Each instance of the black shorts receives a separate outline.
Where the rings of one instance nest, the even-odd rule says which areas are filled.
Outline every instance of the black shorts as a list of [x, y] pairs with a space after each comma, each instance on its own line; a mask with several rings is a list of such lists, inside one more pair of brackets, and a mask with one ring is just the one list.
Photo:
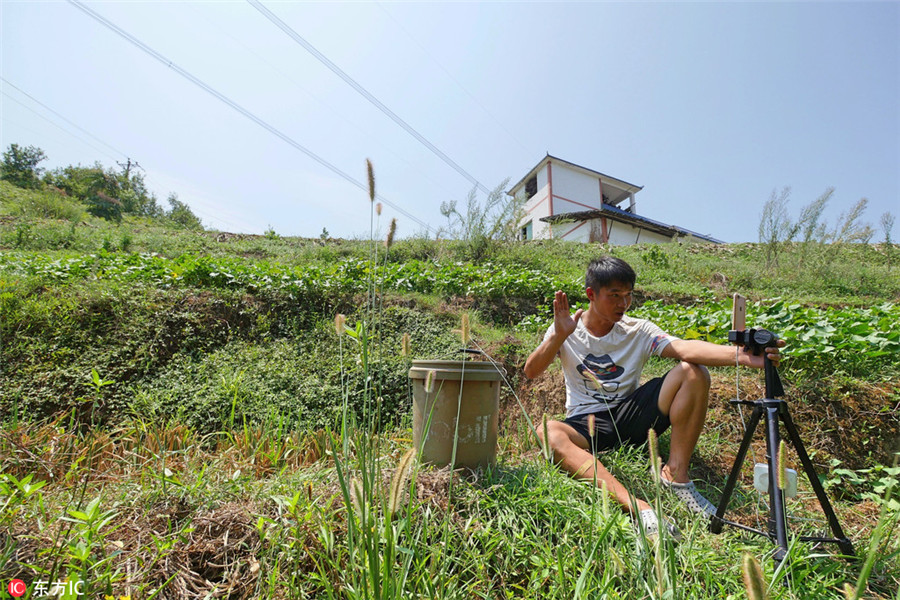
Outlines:
[[660, 411], [658, 405], [659, 394], [665, 377], [658, 377], [645, 383], [617, 405], [608, 410], [593, 413], [595, 417], [594, 434], [592, 441], [588, 428], [588, 413], [564, 419], [564, 423], [572, 427], [586, 439], [589, 449], [595, 452], [612, 449], [625, 444], [640, 445], [647, 440], [649, 428], [653, 428], [659, 436], [670, 427], [670, 419]]

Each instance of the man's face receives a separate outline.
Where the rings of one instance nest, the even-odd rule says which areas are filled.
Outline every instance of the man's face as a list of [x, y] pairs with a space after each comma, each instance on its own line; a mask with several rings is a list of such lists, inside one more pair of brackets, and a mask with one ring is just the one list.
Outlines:
[[608, 286], [602, 287], [595, 291], [591, 288], [587, 288], [586, 292], [591, 304], [591, 309], [596, 311], [597, 315], [608, 321], [617, 322], [621, 319], [632, 303], [632, 287], [629, 283], [613, 282]]

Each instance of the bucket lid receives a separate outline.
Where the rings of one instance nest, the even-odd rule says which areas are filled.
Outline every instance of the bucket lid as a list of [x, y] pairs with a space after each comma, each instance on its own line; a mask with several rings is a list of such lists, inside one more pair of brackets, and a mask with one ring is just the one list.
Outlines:
[[464, 360], [414, 360], [409, 373], [409, 379], [426, 379], [429, 371], [435, 371], [435, 378], [445, 380], [494, 381], [501, 381], [506, 373], [502, 366], [489, 362], [476, 362]]

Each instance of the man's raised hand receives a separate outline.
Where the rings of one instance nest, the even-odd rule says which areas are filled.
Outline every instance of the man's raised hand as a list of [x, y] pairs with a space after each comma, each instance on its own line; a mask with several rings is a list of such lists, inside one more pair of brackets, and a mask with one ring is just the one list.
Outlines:
[[541, 344], [531, 353], [525, 363], [524, 370], [526, 377], [533, 378], [543, 373], [556, 357], [568, 336], [575, 331], [578, 321], [584, 312], [581, 308], [571, 315], [567, 295], [561, 291], [557, 291], [553, 300], [554, 320], [554, 325], [552, 334], [545, 337]]
[[577, 309], [574, 315], [571, 315], [567, 294], [561, 291], [557, 291], [553, 302], [554, 312], [554, 324], [556, 333], [564, 339], [571, 335], [575, 330], [583, 312], [583, 309]]

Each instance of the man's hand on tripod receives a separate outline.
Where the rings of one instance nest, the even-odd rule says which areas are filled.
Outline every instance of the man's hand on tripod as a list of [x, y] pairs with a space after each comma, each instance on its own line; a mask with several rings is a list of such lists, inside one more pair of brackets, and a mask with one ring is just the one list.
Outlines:
[[[778, 339], [775, 347], [766, 347], [765, 350], [766, 355], [775, 367], [779, 367], [782, 356], [779, 349], [784, 347], [787, 343], [782, 339]], [[762, 354], [756, 355], [752, 353], [749, 349], [745, 348], [741, 350], [741, 354], [746, 355], [745, 360], [748, 362], [740, 361], [747, 366], [754, 368], [764, 368], [764, 359]]]
[[[712, 366], [734, 366], [736, 359], [736, 346], [724, 344], [716, 344], [700, 340], [684, 340], [676, 339], [663, 349], [662, 353], [663, 357], [676, 359], [699, 365]], [[765, 365], [764, 354], [755, 355], [749, 350], [741, 347], [737, 354], [737, 362], [743, 366], [762, 369]], [[780, 348], [784, 347], [785, 342], [779, 339], [774, 347], [766, 347], [765, 351], [774, 366], [778, 366], [781, 359]]]

